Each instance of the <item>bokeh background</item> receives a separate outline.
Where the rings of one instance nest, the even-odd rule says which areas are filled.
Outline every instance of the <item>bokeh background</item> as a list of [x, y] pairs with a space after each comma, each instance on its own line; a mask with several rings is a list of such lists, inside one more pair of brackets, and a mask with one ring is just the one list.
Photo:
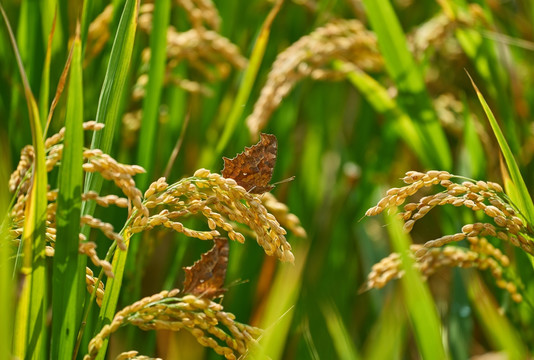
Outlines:
[[[534, 144], [532, 116], [533, 42], [534, 5], [530, 1], [290, 0], [276, 2], [262, 0], [240, 1], [142, 1], [130, 66], [126, 70], [126, 85], [120, 96], [119, 117], [110, 154], [123, 163], [143, 165], [148, 173], [135, 179], [143, 192], [149, 183], [164, 175], [173, 183], [203, 167], [219, 173], [223, 166], [222, 156], [232, 157], [257, 141], [260, 131], [277, 135], [278, 157], [272, 182], [295, 176], [294, 180], [277, 185], [272, 193], [298, 217], [308, 236], [287, 235], [296, 256], [295, 264], [284, 264], [265, 255], [251, 236], [244, 244], [231, 243], [226, 294], [221, 303], [241, 321], [268, 329], [262, 344], [271, 359], [324, 359], [419, 358], [418, 343], [424, 334], [414, 332], [401, 288], [395, 280], [383, 289], [359, 293], [373, 264], [391, 253], [386, 220], [381, 216], [369, 218], [363, 215], [410, 170], [446, 170], [465, 177], [502, 182], [499, 149], [467, 74], [471, 75], [490, 105], [516, 157], [527, 186], [532, 190]], [[83, 51], [84, 120], [94, 120], [115, 34], [125, 1], [86, 0], [87, 11], [81, 1], [43, 0], [3, 1], [30, 83], [41, 109], [47, 109], [55, 93], [82, 13]], [[128, 261], [119, 308], [162, 289], [180, 286], [184, 276], [181, 267], [191, 265], [210, 244], [165, 231], [134, 238]], [[431, 277], [430, 286], [441, 322], [444, 346], [452, 358], [462, 359], [504, 350], [502, 329], [482, 327], [474, 307], [478, 300], [468, 296], [466, 276], [475, 270], [446, 269]], [[14, 171], [22, 148], [32, 141], [22, 84], [4, 23], [0, 32], [0, 117], [1, 161]], [[127, 327], [113, 336], [109, 354], [131, 349], [168, 358], [219, 358], [216, 354], [199, 346], [189, 334], [147, 333]], [[491, 274], [479, 273], [495, 308], [499, 308], [508, 325], [505, 330], [528, 350], [532, 343], [532, 308], [527, 300], [518, 305], [510, 301], [509, 294], [492, 285]], [[457, 232], [468, 215], [460, 209], [436, 209], [411, 232], [415, 243]], [[533, 269], [524, 253], [502, 245], [513, 261], [512, 270], [527, 294]], [[127, 212], [99, 208], [97, 216], [121, 228]], [[65, 96], [61, 97], [50, 124], [49, 135], [64, 126]], [[92, 235], [104, 257], [107, 240]], [[51, 48], [46, 44], [56, 14], [55, 30]], [[106, 192], [118, 192], [111, 185]]]

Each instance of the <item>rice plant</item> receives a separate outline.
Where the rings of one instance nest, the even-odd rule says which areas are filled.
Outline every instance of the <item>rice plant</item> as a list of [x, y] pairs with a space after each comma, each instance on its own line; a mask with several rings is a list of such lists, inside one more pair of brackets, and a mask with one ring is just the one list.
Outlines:
[[308, 0], [240, 1], [191, 0], [39, 1], [2, 1], [0, 28], [0, 286], [0, 359], [131, 359], [156, 358], [179, 359], [305, 359], [475, 358], [481, 355], [523, 360], [532, 356], [534, 208], [531, 198], [533, 174], [531, 29], [533, 6], [530, 2], [451, 1], [427, 2], [377, 0], [349, 1]]

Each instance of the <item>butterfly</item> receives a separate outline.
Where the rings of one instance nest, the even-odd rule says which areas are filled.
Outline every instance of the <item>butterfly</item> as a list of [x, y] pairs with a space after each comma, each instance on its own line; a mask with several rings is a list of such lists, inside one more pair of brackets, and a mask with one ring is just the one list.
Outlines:
[[278, 143], [275, 135], [262, 133], [258, 143], [250, 147], [246, 147], [244, 151], [232, 159], [223, 157], [224, 165], [222, 172], [223, 177], [233, 179], [248, 192], [256, 194], [261, 194], [269, 191], [273, 189], [274, 185], [270, 184], [277, 156], [277, 151]]
[[227, 238], [217, 237], [214, 240], [214, 245], [212, 249], [201, 255], [201, 259], [194, 263], [192, 266], [184, 268], [185, 274], [185, 278], [182, 291], [186, 294], [192, 294], [201, 297], [212, 299], [221, 295], [226, 291], [223, 287], [225, 279], [228, 262], [229, 245]]

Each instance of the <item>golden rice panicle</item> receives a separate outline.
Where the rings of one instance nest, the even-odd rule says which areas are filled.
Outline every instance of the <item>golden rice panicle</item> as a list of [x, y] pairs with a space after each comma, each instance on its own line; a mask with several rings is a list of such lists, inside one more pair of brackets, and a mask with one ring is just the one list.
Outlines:
[[[377, 205], [366, 211], [366, 216], [372, 216], [377, 215], [389, 208], [395, 208], [405, 203], [407, 198], [417, 193], [420, 189], [438, 184], [443, 181], [448, 181], [452, 176], [451, 174], [445, 171], [440, 171], [432, 170], [425, 173], [413, 171], [408, 171], [403, 179], [403, 182], [408, 185], [400, 188], [393, 188], [387, 191], [386, 196], [379, 201]], [[413, 211], [427, 205], [426, 201], [419, 204], [409, 203], [404, 208], [406, 213], [402, 214], [407, 214], [411, 215]], [[404, 219], [408, 222], [409, 218]], [[427, 211], [426, 207], [424, 211]]]
[[[132, 177], [137, 174], [145, 172], [142, 167], [135, 165], [127, 165], [118, 163], [115, 159], [98, 149], [84, 150], [83, 157], [88, 161], [82, 165], [86, 172], [98, 172], [105, 178], [109, 180], [113, 180], [138, 210], [145, 211], [141, 203], [141, 193], [135, 186], [135, 182]], [[10, 190], [14, 192], [19, 186], [22, 193], [26, 193], [29, 183], [29, 171], [33, 163], [33, 146], [27, 145], [21, 153], [21, 159], [17, 168], [10, 177]], [[45, 140], [47, 154], [46, 159], [47, 171], [51, 171], [58, 163], [61, 160], [63, 147], [64, 127], [57, 133]], [[112, 204], [124, 207], [125, 201], [113, 196], [97, 198], [98, 194], [91, 193], [83, 196], [93, 200], [102, 205], [108, 206]], [[84, 131], [97, 131], [103, 129], [103, 124], [90, 121], [83, 124]], [[55, 201], [55, 198], [48, 200]]]
[[[231, 66], [240, 69], [246, 66], [247, 60], [242, 56], [238, 47], [225, 37], [214, 31], [193, 29], [183, 32], [178, 32], [174, 27], [170, 26], [167, 33], [167, 60], [164, 81], [164, 85], [179, 86], [186, 91], [208, 95], [212, 93], [210, 89], [205, 87], [202, 83], [186, 79], [178, 78], [173, 74], [173, 69], [185, 60], [200, 73], [207, 82], [212, 82], [220, 78], [225, 78], [231, 71]], [[148, 78], [143, 72], [136, 81], [132, 95], [134, 101], [139, 102], [145, 95], [145, 90]], [[150, 58], [150, 48], [145, 48], [142, 53], [142, 61], [147, 65]], [[136, 123], [139, 116], [129, 112], [129, 121]]]
[[[416, 256], [424, 248], [420, 245], [411, 245], [410, 250], [410, 256], [415, 260], [414, 264], [425, 280], [435, 273], [440, 268], [446, 267], [475, 268], [482, 270], [489, 270], [495, 280], [497, 286], [509, 292], [512, 299], [517, 302], [522, 301], [522, 296], [518, 291], [518, 287], [513, 281], [509, 281], [504, 278], [504, 269], [510, 266], [510, 260], [485, 239], [471, 238], [470, 242], [478, 244], [468, 249], [452, 246], [447, 246], [440, 248], [427, 249], [422, 256]], [[374, 288], [378, 289], [383, 287], [392, 280], [400, 278], [404, 275], [401, 262], [401, 256], [397, 253], [393, 253], [373, 266], [361, 291], [366, 291]]]
[[154, 358], [138, 354], [138, 351], [132, 350], [131, 351], [123, 352], [118, 355], [115, 359], [116, 360], [163, 360], [160, 358]]
[[446, 172], [433, 170], [426, 173], [411, 171], [407, 173], [403, 180], [408, 185], [401, 188], [393, 188], [387, 191], [386, 196], [379, 201], [377, 205], [371, 208], [366, 212], [367, 216], [377, 215], [386, 209], [397, 207], [405, 203], [408, 197], [413, 195], [422, 188], [439, 184], [444, 190], [435, 194], [430, 194], [419, 199], [417, 203], [410, 202], [403, 206], [403, 212], [399, 213], [399, 217], [405, 221], [404, 230], [409, 233], [417, 221], [421, 219], [435, 207], [449, 204], [457, 207], [464, 206], [474, 211], [482, 211], [493, 220], [494, 224], [486, 223], [468, 224], [462, 229], [462, 233], [447, 236], [427, 242], [424, 247], [438, 247], [451, 242], [461, 241], [467, 236], [491, 236], [506, 240], [532, 254], [534, 250], [534, 244], [527, 235], [531, 233], [528, 226], [510, 203], [502, 196], [503, 190], [500, 185], [492, 182], [478, 181], [465, 181], [458, 183], [451, 181], [452, 178], [462, 178]]
[[460, 13], [455, 16], [451, 16], [445, 12], [441, 12], [416, 28], [414, 32], [408, 36], [408, 43], [416, 57], [420, 57], [430, 48], [443, 52], [444, 51], [458, 50], [450, 44], [446, 44], [449, 46], [444, 46], [446, 42], [455, 36], [454, 33], [460, 27], [474, 27], [478, 21], [483, 20], [479, 14], [480, 9], [479, 5], [472, 4], [468, 12], [464, 12]]
[[[269, 212], [263, 204], [260, 196], [249, 193], [232, 179], [226, 179], [205, 169], [195, 171], [194, 177], [185, 178], [174, 184], [170, 185], [162, 178], [151, 184], [145, 195], [144, 204], [149, 211], [149, 217], [139, 215], [134, 217], [129, 226], [132, 233], [149, 230], [158, 226], [163, 226], [192, 237], [208, 240], [220, 235], [220, 231], [225, 231], [230, 239], [244, 243], [245, 237], [237, 224], [243, 224], [247, 226], [255, 233], [257, 242], [262, 246], [267, 254], [277, 256], [280, 260], [293, 262], [294, 258], [290, 246], [285, 237], [286, 231], [280, 224], [274, 214]], [[191, 215], [204, 216], [210, 231], [199, 231], [185, 227], [180, 219]], [[303, 233], [296, 218], [285, 210], [280, 212], [287, 222], [298, 232]]]
[[370, 272], [367, 277], [367, 280], [359, 291], [362, 292], [369, 290], [373, 288], [379, 289], [384, 287], [390, 281], [402, 277], [400, 255], [397, 253], [391, 253], [391, 254], [377, 263], [373, 265]]
[[22, 185], [20, 191], [22, 193], [27, 193], [29, 187], [30, 181], [24, 181], [30, 179], [27, 175], [28, 171], [33, 163], [34, 155], [34, 150], [32, 145], [26, 145], [21, 151], [21, 156], [19, 162], [15, 171], [11, 174], [10, 179], [8, 184], [10, 192], [15, 192], [18, 186]]
[[98, 285], [96, 291], [96, 300], [97, 303], [101, 308], [103, 299], [104, 293], [104, 285], [102, 281], [99, 281], [97, 277], [94, 277], [93, 271], [88, 267], [86, 267], [86, 288], [89, 293], [92, 294], [95, 288], [95, 286], [98, 282]]
[[117, 246], [122, 250], [126, 250], [126, 245], [125, 245], [123, 237], [119, 234], [113, 231], [114, 230], [112, 225], [108, 223], [101, 221], [101, 220], [89, 215], [81, 215], [81, 224], [89, 226], [89, 227], [98, 229], [108, 238], [113, 241], [117, 241]]
[[[410, 233], [416, 221], [425, 216], [433, 207], [445, 205], [464, 206], [476, 212], [483, 213], [489, 221], [467, 224], [462, 227], [461, 232], [427, 241], [422, 245], [413, 245], [411, 249], [416, 261], [416, 265], [425, 277], [434, 273], [437, 268], [445, 266], [471, 267], [490, 270], [498, 286], [509, 292], [513, 300], [519, 302], [522, 298], [513, 282], [503, 278], [503, 270], [511, 264], [507, 256], [489, 242], [487, 237], [509, 242], [534, 256], [534, 245], [532, 228], [519, 213], [503, 192], [502, 186], [492, 182], [470, 180], [444, 172], [432, 171], [425, 173], [409, 171], [403, 179], [407, 186], [388, 190], [386, 196], [375, 206], [367, 211], [368, 216], [379, 214], [386, 209], [402, 205], [408, 196], [414, 195], [420, 188], [439, 184], [444, 190], [440, 192], [422, 197], [416, 202], [407, 203], [399, 216], [405, 221], [404, 230]], [[400, 257], [393, 254], [374, 266], [365, 285], [365, 289], [383, 287], [389, 280], [402, 276], [400, 265]], [[467, 239], [469, 250], [448, 245]], [[452, 182], [453, 178], [464, 180], [463, 182]]]
[[90, 258], [94, 265], [101, 267], [104, 272], [108, 277], [113, 278], [114, 276], [112, 269], [112, 265], [106, 260], [101, 260], [98, 256], [96, 252], [96, 244], [91, 241], [86, 242], [79, 243], [79, 253], [85, 254], [86, 256]]
[[[480, 222], [464, 225], [461, 232], [453, 235], [446, 235], [440, 238], [428, 241], [424, 244], [424, 248], [419, 251], [419, 256], [428, 248], [439, 247], [452, 242], [457, 242], [469, 237], [491, 237], [506, 241], [530, 254], [534, 254], [534, 243], [531, 238], [533, 234], [526, 222], [504, 196], [502, 187], [497, 183], [481, 181], [464, 181], [460, 183], [455, 183], [449, 180], [444, 180], [439, 183], [446, 190], [439, 193], [421, 198], [418, 203], [409, 203], [404, 206], [404, 212], [398, 215], [405, 221], [404, 230], [410, 232], [416, 221], [420, 219], [434, 207], [449, 204], [455, 206], [464, 206], [474, 211], [482, 212], [490, 218], [492, 222]], [[386, 202], [383, 198], [380, 202]]]
[[[135, 165], [127, 165], [119, 163], [111, 157], [98, 149], [89, 150], [85, 149], [83, 155], [87, 162], [82, 165], [84, 170], [88, 172], [98, 172], [106, 179], [113, 180], [126, 196], [125, 198], [114, 195], [101, 196], [93, 191], [82, 194], [82, 201], [95, 201], [97, 205], [105, 207], [113, 205], [118, 207], [127, 208], [131, 202], [136, 210], [135, 211], [146, 215], [148, 211], [141, 201], [142, 195], [139, 189], [135, 186], [134, 175], [145, 171], [142, 167]], [[26, 146], [21, 153], [21, 160], [10, 181], [10, 189], [17, 192], [16, 201], [11, 211], [12, 227], [10, 232], [16, 242], [21, 235], [24, 222], [24, 214], [27, 198], [27, 194], [33, 159], [33, 150], [32, 146]], [[58, 189], [52, 189], [48, 185], [47, 198], [48, 202], [46, 216], [46, 256], [53, 256], [56, 237], [56, 218]], [[46, 157], [47, 171], [51, 171], [60, 161], [62, 157], [65, 128], [61, 128], [59, 132], [46, 139], [45, 144], [47, 152]], [[124, 239], [120, 234], [115, 232], [110, 224], [88, 215], [80, 217], [80, 225], [87, 225], [92, 228], [99, 229], [108, 238], [116, 242], [120, 249], [125, 249]], [[85, 237], [80, 233], [79, 240], [79, 252], [87, 255], [95, 265], [102, 266], [108, 276], [113, 277], [110, 264], [106, 261], [99, 259], [96, 254], [94, 242], [86, 242]], [[97, 131], [102, 129], [105, 125], [93, 121], [83, 122], [83, 130], [88, 131]]]
[[203, 28], [204, 23], [216, 31], [218, 31], [220, 27], [221, 20], [217, 9], [211, 0], [177, 0], [177, 3], [183, 7], [186, 11], [189, 18], [194, 28]]
[[169, 291], [165, 291], [143, 299], [119, 311], [109, 325], [105, 325], [100, 332], [90, 341], [88, 353], [84, 359], [94, 359], [102, 345], [103, 340], [107, 338], [121, 326], [127, 324], [136, 326], [143, 330], [168, 330], [177, 331], [184, 329], [191, 333], [201, 345], [212, 348], [216, 352], [228, 359], [235, 359], [247, 353], [249, 348], [262, 333], [260, 329], [236, 322], [233, 314], [224, 312], [222, 306], [207, 299], [189, 295], [179, 298], [177, 289]]
[[306, 232], [302, 226], [301, 227], [300, 221], [297, 216], [289, 212], [287, 205], [281, 202], [270, 192], [265, 192], [261, 197], [262, 202], [266, 209], [275, 216], [279, 223], [285, 228], [289, 230], [299, 237], [305, 238], [307, 236]]
[[356, 20], [339, 19], [333, 21], [305, 36], [300, 39], [278, 55], [269, 73], [267, 81], [262, 90], [259, 98], [256, 102], [252, 113], [246, 120], [251, 136], [257, 138], [260, 132], [266, 125], [271, 115], [289, 93], [297, 82], [307, 77], [318, 80], [340, 80], [345, 78], [347, 70], [339, 69], [334, 69], [330, 66], [334, 60], [339, 60], [344, 63], [353, 66], [347, 71], [352, 71], [355, 67], [364, 71], [377, 71], [383, 67], [383, 60], [378, 50], [376, 36], [365, 28], [362, 23]]
[[146, 172], [143, 168], [137, 165], [127, 165], [119, 163], [109, 155], [105, 154], [100, 149], [92, 149], [83, 151], [83, 157], [88, 161], [82, 165], [85, 172], [98, 172], [104, 179], [113, 181], [122, 191], [131, 202], [136, 209], [141, 212], [146, 214], [147, 210], [142, 203], [142, 192], [137, 188], [132, 176]]
[[[247, 59], [241, 55], [240, 49], [228, 39], [217, 32], [220, 26], [220, 18], [217, 10], [211, 0], [179, 0], [178, 2], [186, 11], [193, 26], [190, 30], [179, 32], [174, 26], [169, 26], [167, 30], [166, 62], [163, 82], [164, 86], [177, 86], [188, 92], [210, 96], [214, 92], [201, 81], [195, 81], [178, 77], [174, 69], [181, 63], [185, 61], [199, 73], [208, 82], [227, 77], [233, 67], [241, 69], [247, 65]], [[132, 90], [132, 100], [139, 106], [124, 115], [123, 119], [124, 129], [123, 140], [128, 147], [133, 146], [132, 139], [136, 138], [133, 134], [139, 131], [142, 117], [142, 110], [138, 108], [146, 93], [148, 78], [147, 70], [151, 54], [149, 46], [142, 51], [142, 70]], [[152, 31], [154, 5], [150, 3], [141, 5], [138, 23], [139, 30], [149, 33]]]
[[88, 354], [84, 356], [84, 360], [95, 359], [98, 353], [103, 344], [103, 340], [109, 337], [113, 332], [117, 331], [122, 324], [126, 322], [126, 316], [139, 310], [152, 302], [159, 301], [169, 297], [173, 297], [179, 293], [178, 288], [170, 291], [163, 291], [157, 294], [142, 299], [116, 313], [111, 323], [104, 325], [100, 331], [90, 342], [88, 348]]
[[[230, 71], [229, 65], [239, 68], [244, 68], [248, 61], [242, 56], [238, 47], [229, 40], [217, 32], [220, 22], [217, 11], [210, 0], [181, 0], [180, 4], [186, 8], [193, 24], [193, 28], [184, 32], [177, 31], [175, 27], [169, 26], [167, 33], [167, 61], [164, 81], [165, 85], [178, 85], [187, 91], [209, 93], [210, 91], [198, 82], [174, 77], [172, 70], [180, 63], [187, 60], [189, 65], [195, 67], [208, 81], [212, 81], [220, 77], [224, 78]], [[139, 22], [139, 28], [143, 31], [150, 33], [152, 28], [153, 14], [153, 4], [146, 4], [141, 7]], [[144, 72], [138, 79], [134, 88], [133, 99], [139, 102], [144, 96], [147, 76]], [[148, 64], [150, 57], [150, 48], [145, 48], [142, 54], [143, 63]], [[204, 27], [204, 23], [208, 24], [213, 30]]]

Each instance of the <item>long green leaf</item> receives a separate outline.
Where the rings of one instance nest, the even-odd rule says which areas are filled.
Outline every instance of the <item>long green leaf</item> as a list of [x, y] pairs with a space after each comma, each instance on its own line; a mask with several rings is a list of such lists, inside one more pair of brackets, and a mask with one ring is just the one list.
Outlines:
[[[96, 121], [106, 125], [103, 131], [95, 132], [92, 139], [91, 148], [98, 148], [106, 153], [110, 152], [115, 129], [120, 120], [120, 107], [132, 56], [134, 40], [137, 27], [137, 19], [139, 7], [139, 0], [127, 0], [124, 6], [113, 44], [104, 80], [100, 94], [97, 110]], [[84, 192], [92, 191], [99, 192], [103, 181], [102, 177], [89, 172], [85, 177]], [[82, 207], [82, 215], [93, 214], [96, 205], [94, 202], [83, 202]], [[85, 271], [86, 258], [78, 264], [78, 273]], [[84, 322], [78, 334], [78, 346], [81, 341], [85, 326]], [[81, 233], [87, 236], [90, 230], [89, 226], [84, 226]], [[87, 302], [84, 317], [88, 315], [92, 304]], [[116, 301], [109, 309], [111, 316], [116, 305]], [[101, 308], [100, 319], [107, 317]], [[88, 8], [84, 8], [84, 12], [87, 16]], [[104, 325], [101, 320], [99, 326]], [[120, 289], [120, 283], [116, 286]]]
[[202, 167], [211, 168], [214, 160], [219, 158], [238, 125], [256, 79], [259, 68], [263, 59], [269, 38], [272, 24], [282, 5], [285, 0], [277, 0], [273, 7], [267, 16], [263, 24], [253, 49], [249, 63], [245, 72], [236, 97], [234, 101], [222, 134], [218, 142], [215, 150], [207, 148], [202, 157], [200, 163]]
[[520, 211], [526, 216], [529, 223], [534, 224], [534, 205], [513, 154], [492, 112], [484, 98], [484, 97], [468, 73], [479, 100], [485, 112], [497, 140], [505, 161], [513, 183], [507, 186], [512, 186], [516, 189], [507, 189], [512, 201], [518, 206]]
[[59, 176], [59, 189], [56, 214], [57, 228], [52, 284], [53, 288], [52, 306], [53, 310], [51, 358], [60, 358], [60, 355], [70, 357], [73, 351], [79, 323], [81, 316], [80, 308], [83, 298], [85, 272], [80, 274], [77, 270], [79, 267], [78, 236], [80, 232], [81, 194], [83, 175], [82, 167], [83, 157], [83, 90], [81, 44], [79, 37], [75, 37], [68, 89], [69, 91], [65, 127], [64, 147]]
[[[473, 25], [468, 27], [458, 27], [455, 32], [456, 38], [465, 53], [470, 59], [477, 71], [477, 75], [483, 79], [491, 97], [495, 99], [509, 143], [515, 153], [519, 150], [521, 145], [518, 136], [517, 121], [513, 102], [510, 98], [509, 89], [509, 72], [502, 66], [499, 52], [510, 51], [504, 48], [508, 46], [505, 42], [496, 42], [483, 34], [484, 28], [475, 28]], [[461, 17], [461, 13], [469, 10], [469, 4], [463, 0], [451, 1], [449, 9], [454, 16]], [[489, 28], [495, 28], [500, 26], [493, 21], [491, 11], [484, 11], [484, 16]], [[488, 6], [482, 3], [482, 6]]]
[[[146, 173], [140, 174], [136, 179], [138, 186], [143, 189], [147, 187], [148, 183], [152, 176], [154, 160], [156, 156], [158, 136], [156, 136], [163, 85], [166, 68], [167, 44], [167, 32], [170, 20], [171, 6], [171, 0], [155, 0], [154, 7], [152, 30], [150, 37], [150, 47], [149, 76], [143, 103], [142, 118], [137, 157], [137, 164], [145, 168]], [[124, 272], [133, 280], [125, 297], [126, 303], [132, 303], [140, 297], [142, 276], [135, 276], [138, 272], [138, 251], [140, 246], [139, 235], [129, 248], [129, 258]], [[128, 329], [132, 332], [133, 328]]]
[[16, 316], [14, 355], [22, 358], [41, 359], [45, 357], [46, 345], [46, 333], [47, 289], [46, 285], [45, 240], [47, 197], [47, 175], [45, 163], [45, 152], [38, 107], [30, 87], [11, 27], [4, 9], [0, 3], [0, 10], [6, 25], [23, 83], [28, 108], [34, 151], [34, 164], [31, 180], [31, 185], [26, 202], [24, 225], [22, 236], [22, 242], [24, 259], [21, 271], [22, 275], [22, 288]]
[[81, 39], [83, 52], [84, 52], [88, 34], [88, 32], [91, 20], [91, 17], [93, 9], [93, 5], [94, 1], [92, 0], [85, 0], [83, 3], [81, 22]]
[[430, 98], [426, 90], [423, 77], [419, 68], [408, 49], [406, 39], [403, 31], [391, 5], [389, 0], [364, 0], [366, 11], [373, 29], [377, 35], [380, 49], [385, 61], [386, 68], [398, 87], [399, 93], [398, 102], [404, 108], [406, 112], [414, 121], [420, 134], [420, 138], [424, 140], [425, 149], [433, 161], [433, 166], [442, 169], [450, 169], [452, 165], [452, 160], [449, 147], [443, 130], [432, 107]]
[[[106, 125], [102, 131], [95, 132], [92, 139], [91, 149], [99, 148], [106, 153], [110, 153], [113, 138], [117, 125], [120, 121], [120, 106], [122, 93], [125, 89], [125, 84], [130, 64], [137, 25], [137, 17], [139, 4], [139, 0], [127, 0], [125, 4], [114, 40], [98, 104], [96, 116], [96, 121]], [[86, 175], [85, 192], [92, 190], [98, 192], [102, 184], [102, 178], [91, 173]], [[95, 206], [94, 202], [85, 202], [82, 208], [82, 214], [92, 214]]]
[[[128, 252], [128, 248], [124, 251], [116, 251], [113, 258], [112, 266], [114, 277], [108, 279], [100, 313], [97, 326], [99, 329], [103, 326], [110, 323], [115, 314], [123, 278]], [[109, 338], [106, 338], [103, 342], [103, 344], [98, 354], [97, 360], [102, 360], [106, 358], [106, 352]], [[129, 247], [130, 238], [130, 234], [126, 232], [123, 234], [126, 246]]]
[[338, 359], [349, 360], [356, 360], [360, 358], [359, 354], [357, 352], [353, 342], [350, 337], [347, 329], [339, 312], [336, 308], [332, 300], [331, 302], [322, 304], [321, 309], [325, 319], [329, 333], [333, 341], [336, 351]]
[[502, 315], [498, 305], [494, 300], [492, 294], [487, 290], [478, 276], [473, 276], [468, 287], [469, 296], [475, 310], [478, 318], [481, 323], [485, 333], [497, 350], [504, 351], [509, 359], [525, 359], [529, 357], [528, 351], [522, 341], [518, 332], [505, 316]]
[[[115, 37], [98, 105], [96, 120], [106, 125], [103, 134], [95, 133], [92, 140], [91, 148], [99, 148], [103, 151], [109, 153], [111, 149], [111, 144], [116, 127], [120, 120], [120, 105], [130, 64], [137, 25], [137, 18], [139, 7], [139, 0], [126, 0]], [[115, 279], [108, 279], [103, 305], [100, 311], [98, 325], [99, 329], [114, 316], [121, 284], [124, 261], [119, 263], [119, 268], [114, 268]], [[102, 184], [102, 177], [86, 176], [85, 190], [99, 191]], [[88, 202], [82, 208], [82, 214], [91, 214], [94, 210], [95, 203]], [[127, 254], [127, 249], [125, 252], [119, 251], [115, 256], [119, 257], [123, 256], [125, 261]], [[105, 347], [100, 353], [105, 355]], [[82, 232], [88, 231], [84, 228]], [[110, 296], [117, 293], [117, 296]]]
[[260, 327], [266, 330], [260, 342], [261, 348], [259, 354], [254, 354], [254, 358], [263, 359], [267, 357], [274, 360], [282, 358], [283, 351], [294, 313], [291, 308], [295, 305], [301, 287], [303, 266], [304, 266], [309, 248], [309, 244], [299, 244], [294, 249], [295, 261], [295, 265], [287, 264], [281, 264], [277, 272], [269, 293], [269, 297], [266, 301], [265, 310], [260, 321]]
[[425, 359], [444, 359], [448, 358], [441, 340], [440, 321], [432, 298], [428, 288], [415, 268], [413, 260], [408, 255], [410, 240], [403, 230], [402, 222], [392, 214], [386, 214], [386, 218], [389, 225], [387, 228], [395, 251], [401, 254], [402, 264], [402, 268], [405, 274], [401, 279], [404, 298], [415, 335], [415, 339], [422, 358]]
[[[52, 45], [55, 31], [56, 17], [54, 17], [49, 33], [44, 64], [42, 73], [41, 86], [39, 100], [39, 104], [40, 116], [44, 123], [48, 117], [49, 96], [50, 76], [50, 71], [52, 52]], [[45, 127], [46, 130], [46, 124]]]
[[40, 63], [43, 57], [39, 51], [43, 49], [43, 42], [41, 36], [42, 30], [40, 27], [40, 5], [38, 0], [23, 0], [21, 3], [17, 32], [17, 41], [22, 62], [24, 64], [29, 86], [33, 91], [37, 91], [38, 83], [40, 76]]
[[[433, 167], [433, 162], [432, 157], [425, 147], [425, 140], [420, 132], [418, 131], [417, 126], [409, 117], [388, 94], [387, 90], [372, 77], [360, 70], [355, 69], [349, 72], [347, 76], [349, 80], [362, 94], [378, 113], [383, 114], [392, 124], [396, 128], [398, 133], [412, 149], [426, 167]], [[339, 69], [343, 67], [343, 63], [335, 62], [335, 67]]]
[[11, 360], [11, 351], [10, 347], [12, 343], [13, 333], [13, 314], [15, 299], [14, 292], [15, 284], [11, 274], [12, 269], [14, 265], [10, 258], [12, 254], [9, 242], [10, 237], [8, 232], [10, 223], [8, 215], [9, 194], [8, 191], [9, 167], [10, 163], [9, 158], [10, 154], [6, 137], [4, 132], [0, 129], [0, 223], [0, 284], [2, 284], [2, 296], [0, 296], [0, 318], [2, 321], [0, 324], [0, 337], [4, 345], [0, 345], [0, 360]]
[[[388, 300], [380, 309], [378, 320], [375, 321], [367, 339], [365, 346], [364, 359], [401, 359], [403, 351], [406, 346], [407, 328], [408, 319], [402, 303], [396, 299], [400, 296], [391, 296]], [[394, 295], [400, 295], [398, 291]]]
[[152, 173], [152, 166], [154, 162], [154, 154], [156, 147], [156, 130], [159, 118], [159, 110], [164, 76], [165, 72], [167, 41], [167, 30], [169, 25], [171, 2], [170, 0], [156, 0], [154, 4], [154, 9], [152, 31], [150, 37], [150, 49], [149, 76], [146, 91], [146, 95], [143, 100], [143, 109], [142, 122], [138, 150], [138, 159], [137, 164], [144, 167], [147, 172], [138, 177], [139, 186], [144, 189]]

